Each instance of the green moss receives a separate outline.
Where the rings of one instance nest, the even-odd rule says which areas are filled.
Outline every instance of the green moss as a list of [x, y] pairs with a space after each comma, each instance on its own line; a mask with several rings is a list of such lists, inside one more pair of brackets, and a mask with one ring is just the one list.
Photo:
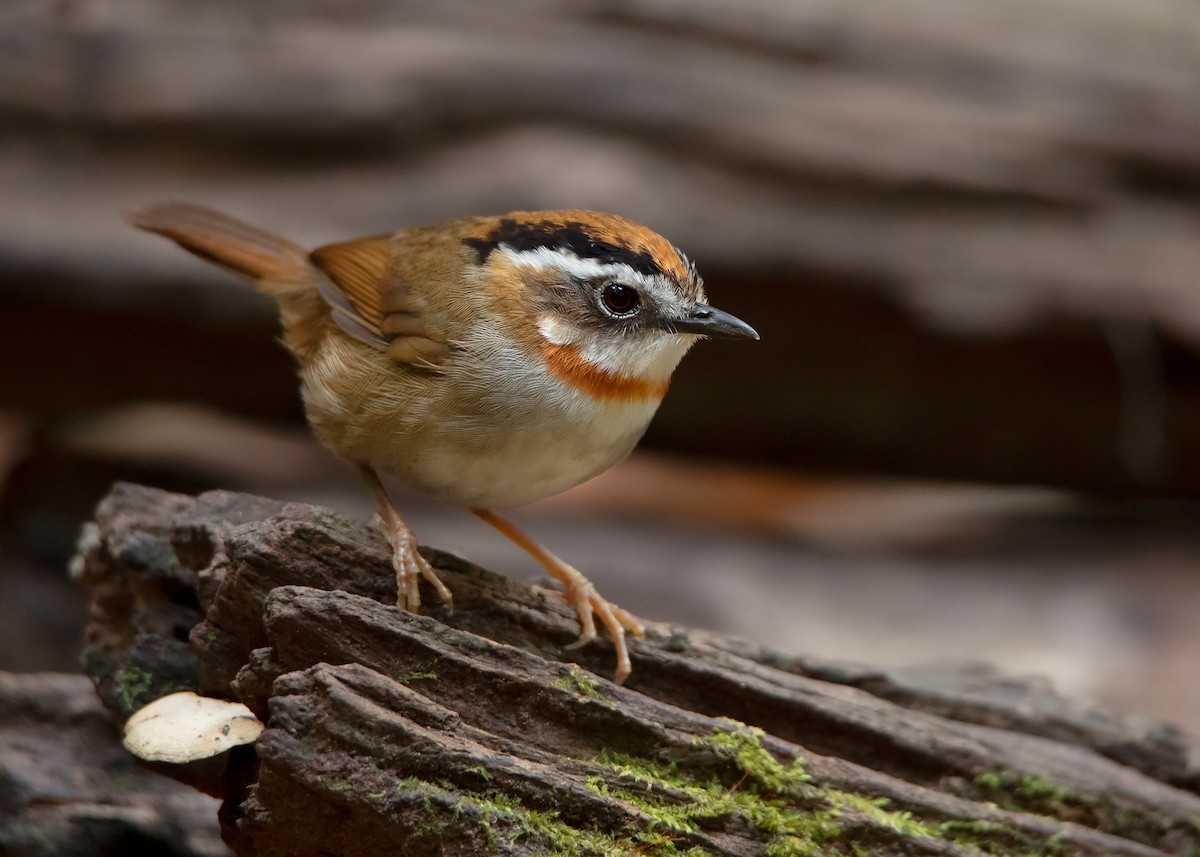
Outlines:
[[[572, 826], [561, 820], [556, 812], [538, 810], [527, 807], [516, 797], [500, 793], [477, 794], [464, 792], [447, 784], [436, 785], [412, 777], [397, 783], [393, 796], [411, 799], [415, 795], [421, 796], [429, 821], [414, 831], [414, 835], [444, 837], [451, 823], [467, 820], [476, 823], [488, 850], [494, 851], [502, 845], [508, 847], [527, 838], [535, 838], [546, 846], [544, 852], [551, 857], [702, 857], [707, 853], [697, 848], [682, 848], [679, 837], [667, 831], [648, 830], [616, 834]], [[449, 820], [444, 812], [440, 814], [434, 802], [453, 808]]]
[[778, 792], [785, 792], [810, 781], [799, 760], [785, 766], [773, 757], [762, 745], [763, 730], [725, 718], [719, 718], [729, 728], [715, 731], [711, 736], [697, 737], [692, 741], [696, 745], [713, 749], [719, 755], [731, 756], [743, 773], [768, 789]]
[[981, 774], [974, 779], [974, 784], [987, 792], [998, 794], [1001, 798], [1020, 799], [1020, 805], [1013, 803], [1013, 808], [1026, 808], [1032, 805], [1052, 803], [1068, 804], [1085, 802], [1084, 796], [1076, 790], [1055, 783], [1045, 778], [1021, 772], [1007, 771], [993, 771]]
[[[585, 784], [593, 793], [628, 804], [646, 820], [640, 829], [605, 831], [571, 825], [554, 812], [528, 808], [518, 798], [495, 791], [489, 773], [476, 768], [479, 779], [468, 789], [450, 783], [432, 784], [410, 778], [396, 787], [411, 802], [414, 793], [423, 795], [430, 828], [415, 831], [424, 835], [450, 835], [449, 828], [475, 824], [481, 850], [505, 850], [520, 842], [552, 857], [702, 857], [709, 852], [696, 840], [707, 830], [721, 829], [737, 818], [732, 828], [754, 831], [765, 857], [856, 857], [893, 852], [899, 839], [925, 838], [1000, 857], [1065, 857], [1072, 852], [1058, 840], [1032, 839], [998, 820], [920, 819], [908, 812], [889, 809], [887, 800], [821, 787], [812, 780], [799, 760], [783, 763], [764, 746], [762, 731], [727, 720], [711, 734], [694, 738], [694, 745], [708, 753], [689, 753], [677, 760], [640, 758], [606, 751], [584, 761], [594, 771]], [[1074, 793], [1047, 781], [1029, 778], [1013, 783], [1004, 778], [985, 777], [975, 788], [1009, 787], [1031, 800], [1066, 800]], [[572, 683], [571, 690], [587, 694]]]
[[[1058, 841], [1034, 840], [998, 822], [982, 820], [925, 820], [914, 817], [911, 812], [889, 810], [887, 800], [816, 786], [799, 760], [783, 764], [762, 745], [762, 731], [728, 720], [723, 728], [693, 741], [733, 765], [736, 782], [711, 770], [684, 769], [679, 766], [607, 753], [592, 760], [631, 784], [629, 789], [617, 789], [597, 775], [588, 784], [594, 791], [629, 802], [654, 821], [650, 831], [684, 835], [697, 833], [723, 817], [738, 816], [765, 835], [763, 853], [769, 857], [805, 857], [809, 855], [868, 855], [880, 831], [888, 830], [901, 837], [946, 841], [987, 854], [1008, 857], [1058, 857], [1067, 853]], [[1044, 781], [1024, 783], [1027, 793], [1044, 797], [1051, 791]], [[885, 847], [894, 840], [891, 836], [877, 839]], [[1062, 789], [1053, 790], [1061, 798]]]
[[566, 676], [551, 681], [551, 686], [562, 690], [573, 691], [585, 698], [608, 702], [600, 693], [596, 681], [576, 666], [572, 666]]
[[[840, 810], [850, 810], [877, 828], [887, 828], [907, 837], [925, 837], [935, 840], [952, 842], [956, 845], [999, 857], [1060, 857], [1063, 853], [1060, 845], [1054, 842], [1036, 841], [1013, 829], [995, 821], [955, 819], [934, 823], [917, 819], [910, 812], [887, 810], [889, 800], [882, 798], [869, 798], [859, 795], [831, 789], [824, 792], [829, 802]], [[857, 843], [851, 843], [854, 856], [870, 854]]]
[[1035, 840], [1017, 830], [997, 822], [979, 819], [975, 820], [954, 819], [937, 824], [937, 836], [961, 846], [974, 849], [985, 854], [1001, 857], [1064, 857], [1068, 853], [1060, 842], [1054, 839]]
[[438, 677], [437, 673], [429, 671], [423, 672], [415, 672], [407, 675], [400, 681], [406, 685], [418, 681], [437, 681]]
[[1183, 834], [1200, 839], [1200, 824], [1183, 822], [1146, 812], [1116, 805], [1108, 796], [1086, 792], [1060, 784], [1046, 778], [1018, 771], [997, 770], [983, 773], [974, 778], [966, 796], [990, 801], [1005, 809], [1032, 813], [1079, 824], [1157, 847]]
[[[535, 837], [546, 843], [546, 854], [552, 857], [590, 857], [595, 854], [604, 857], [637, 857], [642, 854], [673, 854], [668, 851], [656, 852], [639, 850], [633, 840], [624, 841], [596, 831], [576, 829], [559, 820], [557, 813], [536, 810], [526, 807], [515, 797], [503, 794], [475, 794], [462, 792], [449, 785], [437, 785], [414, 778], [407, 778], [396, 783], [393, 798], [420, 796], [428, 820], [412, 832], [416, 836], [444, 839], [452, 822], [460, 824], [465, 820], [477, 824], [489, 850], [494, 850], [502, 844], [509, 846], [528, 837]], [[435, 805], [435, 801], [443, 807], [453, 807], [448, 816]]]
[[473, 795], [463, 800], [475, 811], [479, 813], [489, 848], [493, 850], [500, 840], [494, 826], [502, 826], [504, 843], [509, 846], [527, 837], [538, 837], [548, 842], [548, 857], [586, 857], [591, 854], [606, 857], [635, 857], [639, 855], [678, 854], [677, 850], [649, 851], [631, 838], [614, 837], [599, 831], [572, 827], [559, 819], [557, 813], [533, 810], [523, 806], [520, 801], [510, 796], [497, 794], [488, 796]]
[[487, 848], [489, 852], [495, 851], [497, 844], [497, 840], [495, 832], [490, 821], [486, 817], [480, 821], [481, 829], [484, 831]]
[[1046, 778], [1018, 771], [991, 771], [979, 775], [973, 781], [975, 796], [994, 803], [1004, 809], [1035, 814], [1061, 820], [1077, 822], [1122, 835], [1139, 826], [1144, 826], [1145, 818], [1130, 810], [1114, 806], [1107, 797], [1087, 793], [1052, 781]]
[[114, 678], [114, 684], [117, 700], [122, 710], [126, 714], [132, 713], [151, 701], [153, 677], [149, 672], [133, 665], [126, 665], [119, 669]]
[[840, 810], [851, 809], [880, 827], [885, 827], [907, 836], [920, 836], [934, 838], [942, 838], [939, 827], [916, 820], [909, 811], [898, 812], [885, 810], [889, 802], [885, 797], [873, 799], [842, 791], [829, 789], [824, 794], [831, 804]]
[[[647, 834], [695, 834], [724, 818], [739, 817], [761, 832], [765, 840], [763, 852], [768, 857], [805, 857], [816, 854], [840, 833], [835, 821], [836, 811], [815, 798], [818, 791], [806, 785], [810, 779], [798, 761], [784, 766], [761, 745], [761, 731], [728, 720], [727, 726], [694, 741], [731, 763], [740, 776], [728, 785], [715, 772], [692, 769], [605, 752], [590, 762], [630, 782], [632, 789], [612, 789], [604, 776], [591, 777], [587, 785], [596, 793], [626, 801], [652, 820]], [[803, 803], [816, 803], [812, 808], [802, 808]], [[671, 853], [645, 850], [641, 853]]]

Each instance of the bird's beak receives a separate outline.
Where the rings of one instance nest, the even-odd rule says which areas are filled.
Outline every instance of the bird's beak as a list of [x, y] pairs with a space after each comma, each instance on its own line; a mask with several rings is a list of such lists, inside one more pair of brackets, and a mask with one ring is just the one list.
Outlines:
[[663, 327], [671, 331], [697, 334], [715, 338], [738, 339], [744, 338], [758, 340], [760, 336], [750, 325], [730, 314], [702, 303], [695, 303], [684, 316], [664, 320]]

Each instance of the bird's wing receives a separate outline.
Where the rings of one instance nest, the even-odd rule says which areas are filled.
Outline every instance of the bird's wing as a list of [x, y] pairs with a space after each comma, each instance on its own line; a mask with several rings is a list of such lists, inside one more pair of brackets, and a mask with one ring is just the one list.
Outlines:
[[345, 333], [385, 352], [394, 362], [426, 367], [438, 366], [451, 352], [442, 337], [423, 320], [418, 300], [412, 289], [391, 271], [391, 239], [385, 235], [326, 245], [310, 253], [311, 261], [324, 275], [318, 287], [321, 295], [330, 308], [333, 320]]

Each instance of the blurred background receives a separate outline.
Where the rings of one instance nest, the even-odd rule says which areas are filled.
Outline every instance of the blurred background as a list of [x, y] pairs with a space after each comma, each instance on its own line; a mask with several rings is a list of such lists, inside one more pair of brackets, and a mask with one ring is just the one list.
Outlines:
[[[697, 261], [713, 301], [759, 328], [760, 344], [701, 343], [688, 357], [638, 454], [598, 480], [513, 516], [636, 614], [734, 633], [794, 652], [887, 666], [982, 661], [1008, 674], [1045, 676], [1068, 695], [1200, 731], [1200, 7], [1190, 0], [891, 0], [887, 3], [756, 0], [464, 0], [312, 0], [300, 3], [162, 0], [5, 0], [0, 15], [0, 670], [75, 669], [86, 604], [65, 573], [79, 526], [116, 478], [190, 492], [220, 487], [326, 504], [366, 519], [372, 506], [353, 474], [309, 439], [271, 304], [231, 277], [123, 224], [117, 212], [167, 198], [206, 203], [310, 246], [463, 215], [570, 206], [616, 211], [661, 231]], [[532, 582], [534, 563], [467, 514], [404, 496], [399, 503], [423, 540]]]

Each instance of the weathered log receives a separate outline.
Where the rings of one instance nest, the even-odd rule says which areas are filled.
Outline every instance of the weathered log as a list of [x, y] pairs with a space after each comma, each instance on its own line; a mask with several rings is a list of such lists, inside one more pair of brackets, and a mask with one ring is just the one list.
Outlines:
[[602, 640], [568, 652], [577, 630], [572, 612], [555, 598], [437, 551], [424, 549], [456, 594], [453, 613], [437, 606], [418, 616], [394, 608], [395, 585], [382, 537], [326, 510], [219, 492], [193, 498], [122, 484], [102, 504], [82, 543], [76, 573], [94, 592], [85, 661], [105, 704], [122, 716], [166, 692], [183, 689], [244, 702], [268, 725], [253, 752], [234, 752], [217, 767], [168, 771], [225, 798], [221, 818], [226, 841], [242, 855], [361, 854], [924, 854], [1185, 855], [1200, 842], [1200, 796], [1177, 734], [1166, 727], [1141, 733], [1099, 713], [1082, 716], [1044, 689], [1025, 690], [1012, 683], [961, 694], [846, 665], [805, 661], [711, 634], [655, 625], [634, 651], [634, 674], [625, 688], [610, 684], [611, 647]]

